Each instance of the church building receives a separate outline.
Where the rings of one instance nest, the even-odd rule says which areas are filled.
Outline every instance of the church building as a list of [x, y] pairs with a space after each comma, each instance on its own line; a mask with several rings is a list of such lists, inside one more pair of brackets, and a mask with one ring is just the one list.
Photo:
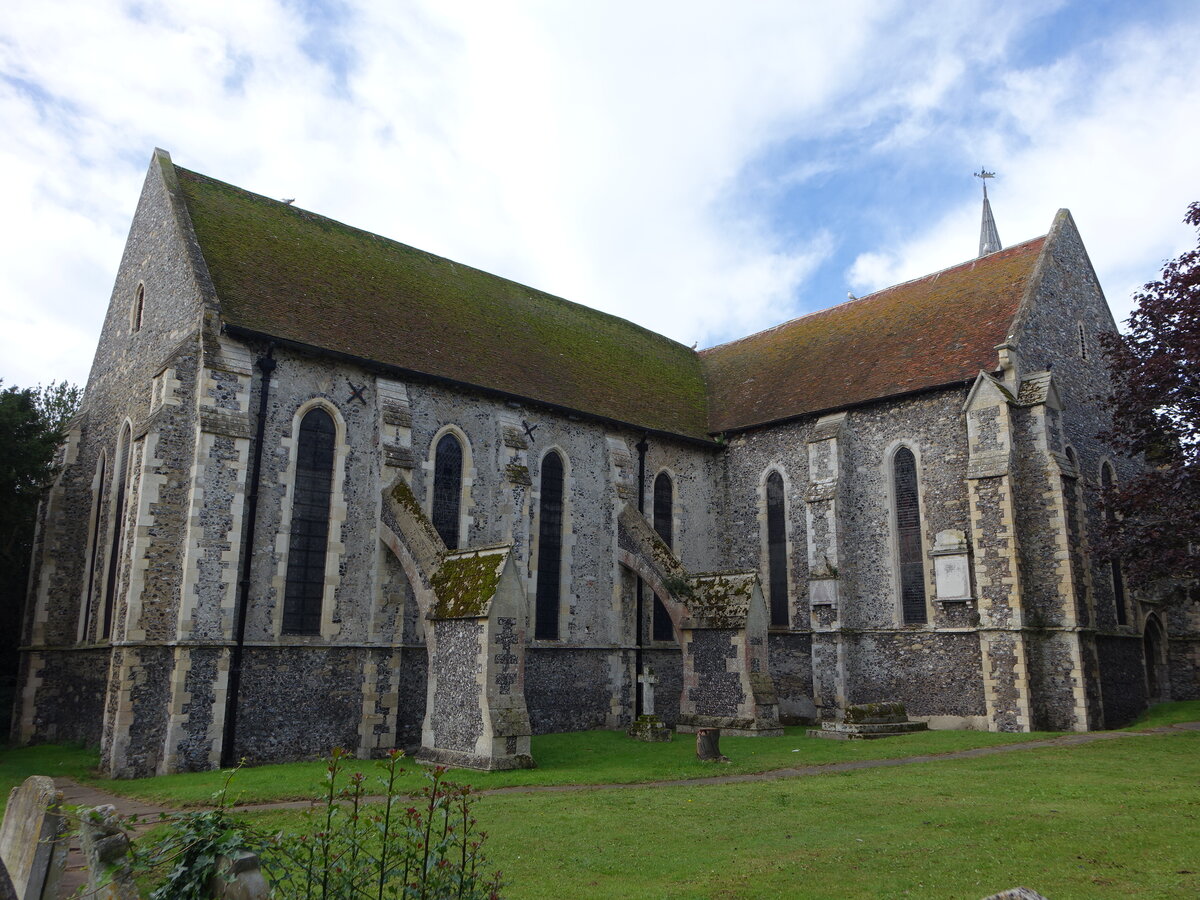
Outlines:
[[1200, 695], [1200, 623], [1130, 592], [1118, 561], [1089, 549], [1104, 514], [1101, 492], [1137, 470], [1103, 443], [1109, 383], [1098, 336], [1116, 327], [1069, 211], [1059, 210], [1046, 235], [1001, 249], [986, 198], [980, 255], [961, 264], [699, 352], [632, 323], [178, 167], [155, 151], [123, 255], [82, 406], [62, 450], [60, 475], [44, 500], [28, 599], [14, 737], [23, 742], [77, 740], [100, 746], [108, 773], [132, 776], [311, 757], [341, 746], [364, 757], [405, 746], [430, 759], [487, 768], [530, 764], [530, 734], [627, 727], [647, 711], [680, 730], [717, 726], [732, 734], [777, 734], [781, 725], [836, 720], [849, 704], [897, 700], [929, 727], [1007, 731], [1096, 729], [1127, 723], [1153, 700]]

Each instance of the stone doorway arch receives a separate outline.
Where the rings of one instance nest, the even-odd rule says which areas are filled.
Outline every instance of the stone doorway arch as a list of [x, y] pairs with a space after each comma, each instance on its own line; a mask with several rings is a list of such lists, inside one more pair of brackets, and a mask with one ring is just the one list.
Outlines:
[[1151, 614], [1147, 617], [1143, 635], [1143, 652], [1145, 668], [1148, 700], [1151, 704], [1168, 698], [1170, 694], [1169, 685], [1169, 673], [1167, 664], [1165, 632], [1157, 614]]

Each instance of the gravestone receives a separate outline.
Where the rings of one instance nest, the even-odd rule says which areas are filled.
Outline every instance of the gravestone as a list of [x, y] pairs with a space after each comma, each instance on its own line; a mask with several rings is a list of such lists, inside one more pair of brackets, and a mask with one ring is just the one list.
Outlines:
[[268, 900], [271, 896], [271, 890], [261, 871], [259, 855], [248, 851], [240, 851], [229, 857], [223, 856], [218, 859], [218, 872], [212, 876], [209, 887], [212, 896], [218, 900]]
[[19, 900], [54, 900], [64, 870], [67, 848], [65, 838], [66, 820], [59, 810], [62, 799], [61, 793], [55, 789], [53, 780], [45, 776], [32, 776], [11, 791], [0, 832], [0, 855]]
[[111, 804], [83, 811], [80, 816], [80, 846], [86, 860], [88, 876], [86, 896], [91, 900], [138, 900], [138, 893], [132, 870], [130, 854], [130, 841]]
[[658, 681], [651, 667], [636, 677], [642, 688], [642, 704], [643, 714], [626, 730], [630, 737], [645, 742], [670, 742], [673, 736], [671, 729], [665, 725], [655, 713], [654, 700], [654, 686]]

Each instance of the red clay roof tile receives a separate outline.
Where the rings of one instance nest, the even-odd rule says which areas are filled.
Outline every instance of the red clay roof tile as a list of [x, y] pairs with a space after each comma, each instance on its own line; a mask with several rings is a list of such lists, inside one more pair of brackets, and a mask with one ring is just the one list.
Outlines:
[[1044, 237], [799, 318], [757, 334], [701, 352], [710, 401], [710, 429], [714, 432], [736, 430], [809, 413], [840, 408], [888, 396], [964, 381], [998, 364], [996, 345], [1004, 341], [1042, 249]]

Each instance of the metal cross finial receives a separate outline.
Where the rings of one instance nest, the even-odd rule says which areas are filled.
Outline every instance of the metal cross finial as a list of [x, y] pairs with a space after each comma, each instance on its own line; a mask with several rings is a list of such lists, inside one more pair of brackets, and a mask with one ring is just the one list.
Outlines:
[[974, 177], [980, 178], [983, 184], [984, 197], [986, 198], [987, 194], [986, 187], [986, 180], [992, 178], [996, 177], [995, 172], [989, 172], [981, 166], [981, 170], [979, 172], [973, 173]]

